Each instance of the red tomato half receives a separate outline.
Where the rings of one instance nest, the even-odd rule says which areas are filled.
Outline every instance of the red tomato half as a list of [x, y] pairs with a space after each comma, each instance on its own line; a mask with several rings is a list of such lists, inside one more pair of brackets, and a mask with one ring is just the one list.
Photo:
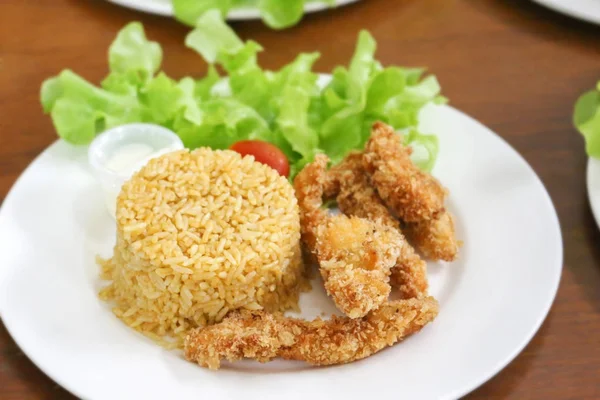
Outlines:
[[272, 144], [267, 142], [256, 140], [245, 140], [236, 143], [231, 146], [230, 149], [239, 153], [243, 156], [248, 155], [254, 156], [255, 160], [271, 167], [277, 171], [282, 176], [289, 177], [290, 167], [286, 156], [279, 148]]

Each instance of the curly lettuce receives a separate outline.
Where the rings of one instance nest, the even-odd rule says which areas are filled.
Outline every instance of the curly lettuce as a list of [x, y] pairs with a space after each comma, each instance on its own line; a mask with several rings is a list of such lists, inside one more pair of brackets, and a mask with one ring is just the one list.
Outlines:
[[239, 8], [244, 8], [257, 9], [266, 25], [274, 29], [284, 29], [296, 25], [303, 17], [307, 3], [324, 3], [332, 7], [336, 4], [336, 0], [172, 0], [175, 17], [182, 22], [191, 26], [195, 26], [198, 19], [206, 12], [213, 9], [217, 9], [224, 16], [234, 9]]
[[109, 49], [109, 73], [98, 87], [68, 69], [42, 83], [41, 100], [44, 111], [50, 115], [59, 136], [70, 143], [83, 145], [89, 143], [103, 130], [129, 122], [146, 122], [159, 124], [175, 131], [189, 149], [207, 145], [216, 149], [227, 148], [237, 141], [248, 139], [259, 139], [275, 144], [284, 152], [290, 161], [292, 176], [320, 152], [324, 152], [335, 162], [341, 160], [349, 151], [363, 147], [374, 121], [382, 121], [403, 132], [405, 143], [419, 148], [417, 162], [426, 171], [434, 166], [438, 151], [437, 137], [419, 132], [419, 112], [427, 103], [443, 103], [446, 99], [440, 96], [440, 86], [435, 77], [425, 76], [422, 69], [383, 66], [375, 59], [376, 41], [366, 30], [360, 33], [355, 52], [348, 66], [338, 66], [324, 84], [322, 76], [312, 70], [320, 55], [316, 53], [300, 54], [288, 64], [276, 71], [263, 70], [258, 60], [262, 47], [254, 41], [243, 42], [224, 21], [221, 8], [204, 11], [185, 40], [186, 45], [195, 51], [209, 64], [208, 73], [203, 77], [186, 77], [177, 81], [161, 71], [162, 50], [158, 44], [147, 39], [141, 24], [134, 22], [123, 28]]

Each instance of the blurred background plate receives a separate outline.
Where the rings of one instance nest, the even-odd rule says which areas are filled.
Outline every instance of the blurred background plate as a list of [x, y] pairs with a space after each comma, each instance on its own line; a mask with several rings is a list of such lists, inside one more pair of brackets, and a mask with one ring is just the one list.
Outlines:
[[583, 20], [600, 25], [600, 0], [532, 0], [538, 3], [561, 13]]
[[[171, 0], [107, 0], [113, 3], [126, 7], [148, 13], [167, 16], [173, 16], [173, 12], [171, 4]], [[228, 19], [233, 20], [260, 19], [260, 14], [255, 8], [241, 8], [233, 11], [228, 15]], [[306, 13], [321, 11], [330, 7], [327, 4], [318, 2], [306, 4]], [[337, 0], [337, 6], [340, 6], [352, 3], [359, 0]]]
[[596, 221], [600, 228], [600, 160], [596, 159], [590, 158], [588, 162], [587, 175], [587, 182], [588, 194], [591, 207]]

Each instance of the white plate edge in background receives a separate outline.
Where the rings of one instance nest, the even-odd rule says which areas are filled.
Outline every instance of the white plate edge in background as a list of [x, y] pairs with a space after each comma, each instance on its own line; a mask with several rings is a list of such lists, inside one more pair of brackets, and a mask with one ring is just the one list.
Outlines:
[[560, 13], [595, 24], [600, 24], [600, 3], [596, 0], [532, 0], [535, 2]]
[[587, 179], [586, 177], [588, 195], [590, 206], [595, 219], [598, 226], [600, 229], [600, 160], [592, 158], [589, 158], [587, 168]]
[[[170, 0], [107, 0], [110, 2], [132, 9], [147, 13], [165, 16], [173, 16], [173, 11]], [[257, 9], [249, 8], [239, 8], [231, 11], [228, 15], [228, 20], [245, 20], [260, 19], [260, 14]], [[306, 13], [311, 13], [321, 11], [330, 8], [338, 7], [359, 1], [360, 0], [338, 0], [336, 5], [332, 7], [324, 3], [310, 3], [306, 5], [305, 10]]]

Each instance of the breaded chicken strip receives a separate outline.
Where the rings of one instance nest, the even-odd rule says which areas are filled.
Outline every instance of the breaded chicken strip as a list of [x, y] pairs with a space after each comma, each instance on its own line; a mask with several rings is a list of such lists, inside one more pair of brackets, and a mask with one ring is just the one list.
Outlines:
[[363, 167], [363, 152], [351, 152], [346, 156], [344, 160], [330, 169], [329, 174], [334, 183], [330, 183], [329, 186], [337, 187], [336, 196], [336, 200], [340, 211], [347, 215], [352, 215], [373, 220], [379, 220], [384, 224], [395, 228], [400, 229], [400, 223], [390, 212], [377, 193], [369, 181], [369, 179]]
[[307, 249], [314, 254], [319, 265], [326, 289], [336, 305], [344, 314], [352, 318], [362, 317], [385, 302], [391, 291], [389, 281], [390, 271], [399, 255], [400, 248], [398, 245], [399, 235], [395, 230], [378, 223], [363, 219], [355, 218], [351, 219], [343, 215], [332, 217], [322, 207], [324, 188], [327, 183], [327, 156], [317, 155], [314, 162], [308, 165], [297, 175], [294, 184], [300, 208], [302, 237]]
[[444, 199], [446, 191], [436, 179], [429, 174], [420, 170], [410, 159], [411, 150], [401, 144], [401, 136], [395, 133], [392, 128], [382, 123], [376, 123], [373, 128], [372, 135], [366, 146], [366, 150], [363, 159], [363, 165], [370, 176], [372, 183], [386, 203], [406, 224], [403, 230], [409, 240], [421, 254], [433, 260], [453, 261], [457, 256], [459, 248], [459, 243], [456, 238], [452, 214], [444, 209]]
[[380, 122], [374, 124], [371, 136], [366, 145], [363, 161], [363, 165], [370, 178], [371, 182], [384, 202], [402, 220], [407, 223], [435, 219], [444, 209], [445, 190], [435, 178], [419, 169], [410, 159], [411, 149], [402, 145], [402, 137], [395, 133], [392, 128]]
[[426, 257], [433, 260], [442, 260], [450, 262], [455, 260], [459, 251], [460, 243], [455, 236], [454, 217], [448, 212], [444, 210], [436, 219], [407, 224], [404, 229], [406, 235], [414, 246]]
[[351, 318], [360, 318], [386, 301], [390, 294], [390, 270], [395, 264], [401, 249], [399, 245], [402, 239], [398, 231], [361, 218], [349, 218], [343, 214], [328, 218], [326, 223], [317, 228], [317, 234], [316, 253], [325, 289], [332, 298], [337, 306], [343, 313]]
[[312, 252], [316, 246], [316, 242], [317, 228], [321, 225], [325, 224], [329, 218], [328, 211], [322, 208], [325, 187], [331, 185], [331, 180], [329, 180], [327, 173], [327, 168], [328, 158], [322, 154], [316, 156], [314, 161], [303, 168], [294, 179], [294, 187], [300, 210], [300, 218], [302, 239], [308, 249]]
[[234, 361], [247, 358], [265, 362], [277, 357], [293, 360], [305, 361], [314, 365], [330, 365], [347, 363], [367, 357], [391, 345], [420, 330], [438, 315], [438, 303], [434, 298], [424, 298], [394, 301], [387, 303], [361, 319], [350, 319], [346, 317], [333, 317], [329, 320], [318, 319], [310, 322], [304, 320], [288, 318], [280, 314], [270, 314], [263, 311], [236, 311], [231, 313], [220, 323], [204, 328], [199, 328], [190, 332], [185, 341], [184, 353], [187, 360], [212, 369], [218, 369], [222, 360]]
[[427, 294], [428, 285], [426, 263], [417, 255], [412, 247], [406, 241], [400, 232], [400, 222], [394, 218], [379, 196], [371, 185], [362, 165], [363, 154], [359, 152], [352, 152], [343, 161], [329, 170], [329, 174], [335, 183], [330, 184], [331, 187], [335, 186], [337, 190], [337, 203], [339, 208], [344, 214], [377, 221], [398, 231], [398, 244], [401, 248], [395, 265], [392, 270], [391, 281], [392, 286], [399, 289], [402, 298], [409, 298], [422, 296]]

